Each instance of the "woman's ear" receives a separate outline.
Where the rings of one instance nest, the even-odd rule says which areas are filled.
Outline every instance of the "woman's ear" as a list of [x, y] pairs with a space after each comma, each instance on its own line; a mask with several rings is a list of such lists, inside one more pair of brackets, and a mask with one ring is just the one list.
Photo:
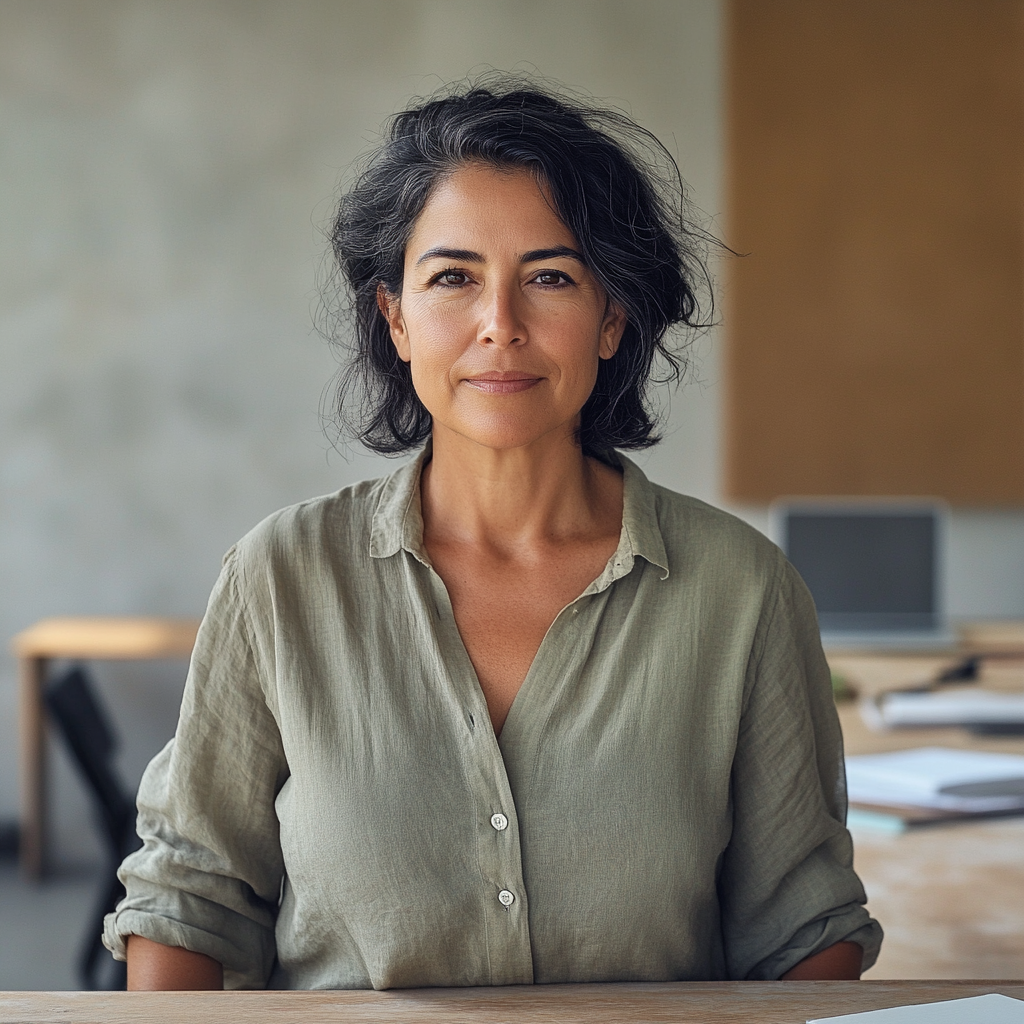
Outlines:
[[607, 304], [604, 319], [601, 326], [599, 346], [599, 356], [603, 359], [610, 359], [616, 354], [624, 332], [627, 321], [625, 311], [610, 299]]
[[411, 350], [409, 345], [408, 334], [401, 312], [401, 306], [399, 296], [390, 293], [383, 282], [379, 282], [377, 290], [377, 302], [379, 310], [388, 323], [392, 341], [401, 360], [408, 363], [411, 359]]

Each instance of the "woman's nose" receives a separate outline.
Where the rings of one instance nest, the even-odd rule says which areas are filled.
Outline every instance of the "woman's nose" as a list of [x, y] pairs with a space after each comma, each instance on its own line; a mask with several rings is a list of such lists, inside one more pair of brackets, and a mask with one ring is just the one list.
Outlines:
[[527, 333], [521, 310], [521, 298], [516, 287], [496, 286], [485, 291], [483, 309], [478, 334], [478, 342], [503, 348], [526, 341]]

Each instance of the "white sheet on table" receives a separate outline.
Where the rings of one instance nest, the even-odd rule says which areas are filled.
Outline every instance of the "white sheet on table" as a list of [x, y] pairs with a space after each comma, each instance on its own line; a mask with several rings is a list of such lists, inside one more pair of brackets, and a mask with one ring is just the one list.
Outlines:
[[998, 994], [985, 995], [925, 1004], [917, 1004], [811, 1020], [806, 1024], [898, 1024], [1024, 1024], [1024, 1001]]

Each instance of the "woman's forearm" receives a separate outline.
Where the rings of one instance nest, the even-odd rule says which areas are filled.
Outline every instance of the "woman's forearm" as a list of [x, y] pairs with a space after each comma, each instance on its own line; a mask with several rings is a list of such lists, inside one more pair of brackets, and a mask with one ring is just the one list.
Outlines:
[[862, 966], [863, 951], [859, 944], [846, 941], [835, 944], [803, 960], [782, 976], [782, 980], [859, 980]]
[[220, 963], [208, 956], [182, 948], [163, 945], [136, 935], [130, 935], [127, 940], [128, 990], [144, 991], [209, 990], [223, 988], [223, 969]]

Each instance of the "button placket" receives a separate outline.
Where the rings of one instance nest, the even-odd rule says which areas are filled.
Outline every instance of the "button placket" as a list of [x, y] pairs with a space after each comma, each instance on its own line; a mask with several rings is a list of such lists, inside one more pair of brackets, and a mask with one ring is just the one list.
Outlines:
[[471, 784], [478, 798], [478, 849], [481, 888], [480, 895], [490, 914], [502, 921], [487, 932], [487, 956], [492, 965], [489, 983], [497, 985], [533, 983], [532, 949], [528, 915], [529, 897], [523, 881], [521, 855], [516, 809], [498, 740], [490, 726], [481, 694], [481, 714], [471, 711], [478, 720], [476, 728], [467, 730], [465, 751]]
[[[478, 852], [481, 888], [480, 895], [489, 913], [503, 917], [502, 926], [486, 931], [487, 960], [491, 963], [489, 985], [530, 984], [533, 980], [532, 948], [528, 915], [529, 898], [522, 876], [522, 862], [514, 802], [497, 736], [490, 726], [485, 699], [454, 619], [447, 590], [432, 568], [427, 579], [437, 616], [434, 625], [439, 670], [446, 679], [465, 729], [463, 753], [468, 782], [477, 802]], [[498, 828], [499, 815], [504, 824]]]

